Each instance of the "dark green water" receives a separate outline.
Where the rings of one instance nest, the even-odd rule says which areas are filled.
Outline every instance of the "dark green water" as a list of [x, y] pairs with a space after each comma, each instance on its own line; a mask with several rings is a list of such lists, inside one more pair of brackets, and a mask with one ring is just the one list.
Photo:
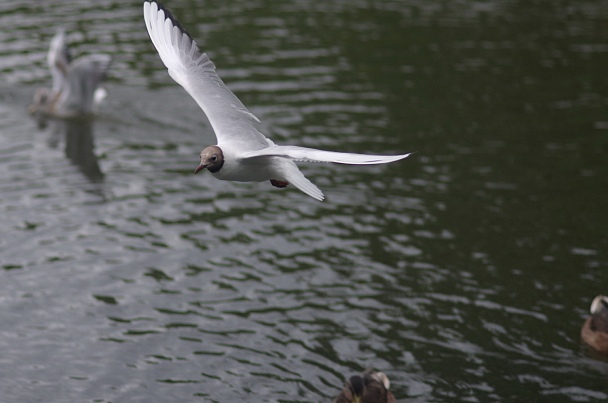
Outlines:
[[[293, 189], [278, 190], [269, 185], [220, 182], [208, 175], [192, 175], [200, 149], [215, 140], [199, 108], [167, 74], [145, 32], [140, 1], [8, 1], [0, 5], [0, 265], [0, 391], [5, 401], [126, 401], [307, 402], [330, 401], [347, 377], [371, 365], [387, 374], [398, 401], [599, 401], [608, 399], [608, 362], [590, 354], [580, 345], [579, 332], [594, 295], [608, 292], [608, 199], [608, 2], [585, 2], [233, 1], [164, 1], [212, 59], [225, 82], [266, 126], [266, 134], [278, 143], [356, 152], [417, 152], [403, 162], [377, 167], [303, 165], [304, 172], [328, 197], [322, 204]], [[53, 122], [40, 130], [25, 110], [37, 87], [51, 84], [44, 57], [56, 26], [66, 26], [75, 55], [99, 51], [114, 55], [107, 97], [95, 121], [84, 124]]]

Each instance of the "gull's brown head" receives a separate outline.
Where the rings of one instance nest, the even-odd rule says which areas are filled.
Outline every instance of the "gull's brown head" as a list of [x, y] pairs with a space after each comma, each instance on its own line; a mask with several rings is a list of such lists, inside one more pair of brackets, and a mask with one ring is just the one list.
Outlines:
[[198, 167], [194, 171], [195, 174], [204, 169], [208, 169], [211, 173], [215, 173], [219, 171], [222, 167], [224, 163], [224, 158], [223, 153], [220, 147], [213, 145], [215, 146], [209, 146], [202, 150], [200, 156], [200, 163]]

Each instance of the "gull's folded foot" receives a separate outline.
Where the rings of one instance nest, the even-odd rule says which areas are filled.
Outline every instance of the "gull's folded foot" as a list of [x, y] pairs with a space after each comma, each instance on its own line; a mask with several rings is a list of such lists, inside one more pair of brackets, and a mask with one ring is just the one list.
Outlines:
[[287, 187], [288, 184], [289, 186], [289, 182], [285, 181], [275, 180], [270, 180], [271, 184], [276, 187], [279, 188], [283, 188]]

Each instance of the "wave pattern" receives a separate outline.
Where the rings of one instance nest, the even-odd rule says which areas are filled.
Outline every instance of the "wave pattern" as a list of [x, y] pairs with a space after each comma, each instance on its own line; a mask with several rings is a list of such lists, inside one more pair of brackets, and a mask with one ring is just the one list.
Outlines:
[[[608, 397], [597, 385], [607, 368], [579, 353], [577, 330], [584, 315], [584, 287], [604, 274], [607, 260], [598, 240], [605, 228], [601, 220], [578, 232], [567, 218], [555, 222], [521, 206], [531, 201], [549, 201], [545, 193], [530, 194], [530, 176], [514, 167], [517, 177], [496, 165], [523, 166], [537, 155], [530, 151], [517, 159], [522, 139], [489, 141], [479, 127], [496, 127], [496, 122], [472, 123], [461, 115], [468, 102], [483, 117], [491, 106], [503, 111], [507, 90], [473, 86], [471, 73], [491, 68], [495, 50], [504, 66], [517, 40], [473, 43], [451, 36], [454, 30], [469, 36], [481, 20], [505, 17], [508, 22], [519, 15], [513, 2], [460, 3], [461, 10], [426, 2], [377, 1], [372, 7], [368, 2], [204, 2], [174, 1], [167, 5], [213, 59], [226, 83], [267, 126], [268, 135], [280, 143], [356, 152], [419, 152], [401, 164], [360, 168], [324, 164], [303, 166], [305, 172], [329, 197], [320, 204], [293, 189], [279, 190], [267, 184], [241, 184], [215, 181], [210, 175], [192, 175], [202, 146], [215, 142], [211, 130], [195, 103], [169, 78], [145, 33], [139, 5], [108, 0], [72, 2], [4, 1], [0, 7], [0, 72], [4, 83], [0, 89], [0, 298], [3, 308], [0, 317], [0, 389], [6, 401], [86, 399], [104, 401], [162, 400], [169, 401], [330, 401], [347, 377], [371, 365], [389, 374], [395, 396], [412, 401], [479, 400], [523, 400], [532, 394], [598, 401]], [[114, 61], [108, 83], [108, 98], [94, 122], [51, 122], [40, 130], [24, 111], [36, 87], [51, 82], [44, 63], [48, 43], [58, 25], [66, 25], [75, 55], [96, 51], [113, 54]], [[536, 140], [552, 161], [565, 153], [585, 155], [583, 173], [598, 179], [606, 167], [596, 145], [564, 139]], [[456, 66], [455, 88], [468, 89], [454, 105], [446, 105], [441, 66]], [[424, 30], [433, 27], [452, 48], [439, 52], [441, 41]], [[529, 231], [537, 217], [538, 233], [558, 235], [545, 242]], [[588, 219], [583, 207], [574, 197], [567, 202], [578, 207], [577, 223]], [[579, 183], [580, 178], [565, 168], [559, 178]], [[582, 274], [564, 269], [572, 264], [587, 268]], [[584, 104], [596, 108], [599, 97], [589, 96]], [[566, 291], [566, 285], [580, 284], [580, 293]], [[594, 197], [591, 185], [578, 193]], [[437, 59], [440, 53], [455, 60]]]

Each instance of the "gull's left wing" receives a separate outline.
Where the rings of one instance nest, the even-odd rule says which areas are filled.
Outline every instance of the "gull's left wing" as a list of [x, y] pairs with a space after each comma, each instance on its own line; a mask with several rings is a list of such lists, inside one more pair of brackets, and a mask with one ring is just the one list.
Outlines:
[[149, 35], [171, 77], [191, 95], [204, 112], [213, 128], [219, 144], [226, 143], [241, 143], [244, 149], [253, 149], [267, 147], [269, 143], [266, 137], [257, 130], [256, 125], [259, 121], [226, 86], [216, 72], [214, 63], [210, 60], [207, 54], [200, 51], [196, 43], [171, 14], [159, 4], [154, 1], [145, 1], [144, 6], [144, 18]]
[[374, 155], [351, 153], [335, 152], [295, 146], [282, 146], [274, 145], [263, 149], [246, 152], [242, 155], [241, 159], [246, 159], [264, 157], [279, 157], [286, 158], [298, 161], [319, 162], [328, 162], [341, 164], [362, 165], [384, 164], [400, 160], [407, 157], [412, 153], [396, 155]]

